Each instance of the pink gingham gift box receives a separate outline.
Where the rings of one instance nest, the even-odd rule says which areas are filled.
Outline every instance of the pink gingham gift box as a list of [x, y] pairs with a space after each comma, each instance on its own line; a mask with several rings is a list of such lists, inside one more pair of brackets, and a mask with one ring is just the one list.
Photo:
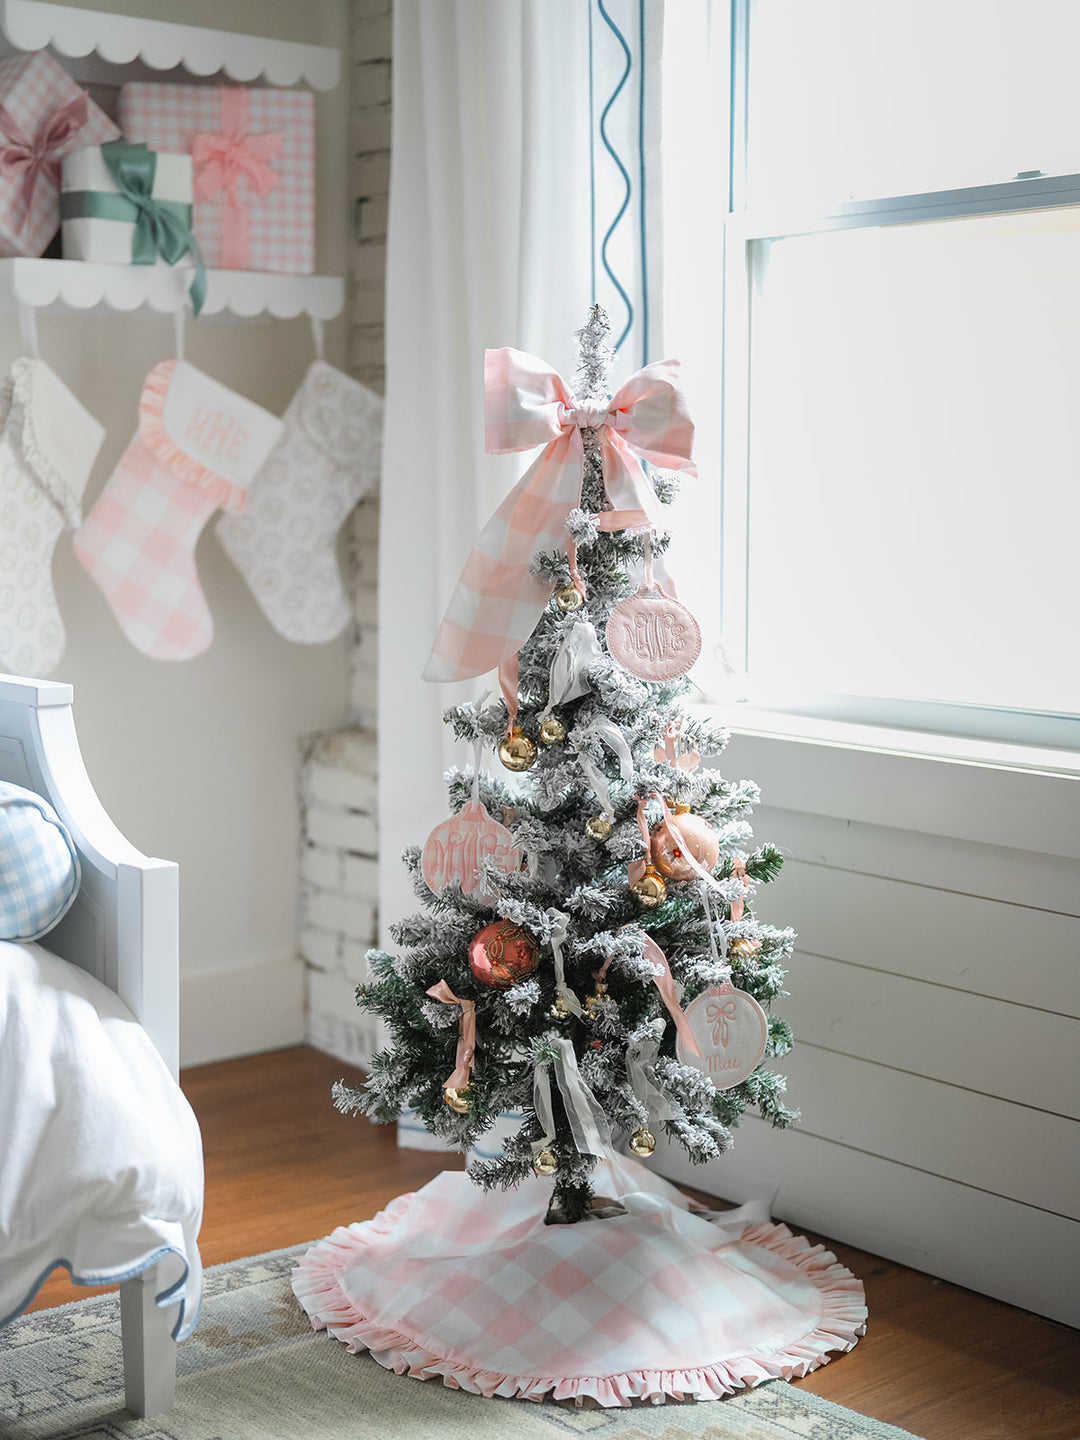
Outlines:
[[0, 256], [41, 256], [60, 227], [60, 157], [75, 150], [119, 138], [119, 129], [47, 52], [41, 51], [0, 61]]
[[192, 86], [135, 82], [121, 87], [118, 115], [126, 140], [146, 143], [153, 151], [192, 154], [195, 177], [194, 232], [207, 267], [310, 275], [314, 268], [314, 101], [310, 91], [234, 86]]

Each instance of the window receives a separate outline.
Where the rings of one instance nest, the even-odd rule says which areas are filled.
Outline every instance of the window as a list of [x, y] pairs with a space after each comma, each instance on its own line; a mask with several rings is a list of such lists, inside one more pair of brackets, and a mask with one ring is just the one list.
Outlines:
[[[1080, 4], [1064, 0], [737, 0], [733, 10], [705, 3], [668, 35], [668, 66], [682, 52], [701, 67], [706, 26], [714, 65], [730, 62], [731, 124], [717, 149], [728, 156], [723, 266], [710, 265], [668, 226], [668, 320], [717, 308], [724, 343], [690, 358], [713, 376], [713, 399], [694, 396], [706, 455], [723, 464], [723, 505], [706, 530], [720, 537], [723, 637], [750, 699], [782, 708], [1053, 745], [1080, 745], [1080, 482], [1080, 93], [1069, 73], [1080, 44]], [[692, 157], [700, 178], [701, 148], [679, 157], [670, 146], [691, 124], [690, 86], [670, 86], [665, 156], [668, 205], [686, 192], [677, 167]], [[707, 574], [716, 607], [716, 575], [699, 532], [693, 570]], [[716, 293], [711, 302], [680, 288], [690, 275]], [[710, 605], [699, 577], [691, 604]]]

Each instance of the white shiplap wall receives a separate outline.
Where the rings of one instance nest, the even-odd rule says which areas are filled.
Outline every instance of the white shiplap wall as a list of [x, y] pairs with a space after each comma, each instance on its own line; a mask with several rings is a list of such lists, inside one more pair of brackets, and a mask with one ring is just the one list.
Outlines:
[[775, 1007], [794, 1025], [797, 1049], [777, 1066], [789, 1077], [789, 1100], [803, 1112], [798, 1128], [778, 1133], [757, 1119], [744, 1120], [731, 1153], [703, 1169], [689, 1166], [680, 1147], [657, 1157], [663, 1172], [734, 1201], [773, 1193], [776, 1216], [1059, 1320], [1080, 1324], [1080, 1044], [1080, 781], [1075, 774], [968, 758], [953, 760], [758, 734], [736, 734], [722, 762], [726, 775], [757, 779], [768, 802], [755, 813], [755, 836], [779, 844], [789, 857], [779, 881], [758, 897], [762, 919], [795, 926], [801, 939], [789, 973], [790, 994]]

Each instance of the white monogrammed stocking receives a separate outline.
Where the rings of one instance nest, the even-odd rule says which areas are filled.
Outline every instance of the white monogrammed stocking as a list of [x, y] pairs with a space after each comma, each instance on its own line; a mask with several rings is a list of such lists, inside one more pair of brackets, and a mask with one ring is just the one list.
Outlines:
[[39, 678], [52, 672], [64, 652], [65, 635], [52, 583], [52, 556], [61, 530], [78, 528], [82, 493], [104, 437], [104, 430], [43, 361], [27, 357], [16, 360], [0, 385], [0, 669]]
[[100, 587], [129, 641], [144, 654], [159, 660], [185, 660], [204, 652], [213, 640], [212, 621], [197, 574], [194, 549], [206, 523], [216, 508], [243, 509], [247, 485], [279, 438], [282, 423], [270, 413], [185, 362], [173, 359], [155, 366], [145, 380], [139, 407], [139, 428], [75, 539], [76, 556]]
[[283, 637], [296, 642], [319, 643], [333, 639], [345, 629], [351, 614], [336, 560], [336, 537], [346, 516], [379, 476], [383, 400], [373, 392], [324, 361], [314, 361], [284, 415], [284, 433], [251, 485], [245, 513], [222, 515], [214, 532], [246, 580], [268, 620]]

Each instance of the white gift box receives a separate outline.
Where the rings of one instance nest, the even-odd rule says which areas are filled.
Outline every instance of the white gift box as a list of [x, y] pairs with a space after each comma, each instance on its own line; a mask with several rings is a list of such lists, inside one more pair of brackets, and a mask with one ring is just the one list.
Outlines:
[[[136, 219], [117, 219], [67, 213], [80, 207], [75, 198], [97, 194], [120, 198], [120, 191], [106, 163], [100, 145], [81, 149], [63, 157], [61, 186], [62, 248], [64, 259], [124, 264], [131, 264]], [[157, 153], [151, 198], [156, 201], [169, 201], [187, 207], [186, 224], [190, 230], [193, 210], [193, 164], [191, 155]], [[154, 263], [165, 264], [159, 255]]]

